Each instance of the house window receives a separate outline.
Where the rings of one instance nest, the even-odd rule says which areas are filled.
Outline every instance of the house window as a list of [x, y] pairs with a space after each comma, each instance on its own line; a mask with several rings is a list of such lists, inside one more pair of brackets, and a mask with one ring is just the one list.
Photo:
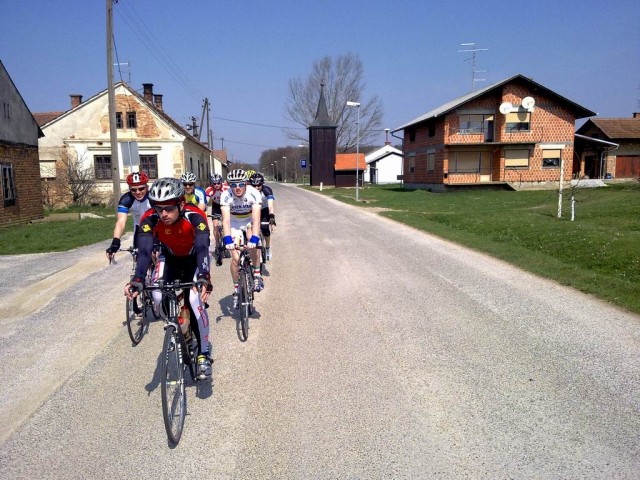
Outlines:
[[158, 178], [158, 168], [157, 155], [140, 155], [140, 170], [145, 172], [151, 178]]
[[409, 173], [414, 173], [415, 171], [415, 152], [409, 153], [408, 166]]
[[474, 173], [479, 172], [483, 152], [475, 151], [458, 151], [453, 153], [453, 157], [449, 163], [449, 173]]
[[435, 153], [427, 153], [427, 171], [430, 172], [434, 172], [435, 170]]
[[11, 105], [8, 103], [4, 102], [3, 104], [4, 116], [5, 118], [10, 119], [11, 117]]
[[112, 179], [111, 156], [99, 156], [97, 154], [94, 158], [94, 163], [95, 179]]
[[522, 150], [505, 150], [505, 168], [529, 168], [529, 156], [530, 152], [527, 148]]
[[2, 174], [2, 185], [3, 201], [4, 207], [16, 205], [16, 192], [15, 187], [13, 165], [11, 164], [1, 164]]
[[430, 123], [428, 126], [428, 137], [435, 137], [436, 127], [435, 123]]
[[414, 127], [410, 127], [409, 130], [409, 141], [414, 142], [416, 139], [416, 128]]
[[517, 112], [506, 113], [506, 132], [530, 131], [530, 119], [531, 113], [524, 111]]
[[135, 129], [137, 126], [136, 116], [136, 112], [134, 111], [132, 112], [127, 112], [127, 127], [131, 129]]
[[122, 129], [123, 127], [123, 121], [122, 112], [116, 112], [116, 128], [118, 129]]
[[543, 160], [542, 167], [559, 167], [560, 163], [561, 154], [561, 150], [549, 150], [545, 149], [542, 153], [543, 153]]
[[463, 114], [459, 116], [459, 133], [464, 134], [472, 134], [483, 133], [485, 130], [485, 124], [488, 122], [493, 121], [493, 115], [473, 114]]

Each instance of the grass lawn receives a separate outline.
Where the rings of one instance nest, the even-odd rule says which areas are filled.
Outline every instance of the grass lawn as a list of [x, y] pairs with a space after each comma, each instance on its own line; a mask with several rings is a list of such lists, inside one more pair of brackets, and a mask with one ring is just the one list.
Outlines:
[[[383, 208], [382, 215], [507, 261], [523, 269], [593, 295], [640, 314], [640, 183], [617, 183], [603, 188], [580, 189], [576, 193], [576, 219], [570, 222], [570, 193], [565, 190], [562, 219], [557, 219], [558, 191], [469, 191], [442, 194], [419, 190], [403, 189], [397, 186], [371, 186], [360, 190], [360, 206], [364, 208]], [[347, 203], [355, 204], [353, 188], [327, 188], [322, 193]]]
[[[113, 208], [87, 207], [74, 207], [69, 209], [57, 210], [53, 213], [85, 212], [103, 216], [103, 218], [89, 218], [80, 220], [50, 221], [10, 227], [0, 229], [0, 255], [8, 255], [64, 251], [98, 242], [104, 241], [106, 250], [113, 235], [115, 217]], [[131, 217], [129, 217], [126, 231], [131, 233], [132, 229]], [[46, 217], [52, 212], [45, 212]]]

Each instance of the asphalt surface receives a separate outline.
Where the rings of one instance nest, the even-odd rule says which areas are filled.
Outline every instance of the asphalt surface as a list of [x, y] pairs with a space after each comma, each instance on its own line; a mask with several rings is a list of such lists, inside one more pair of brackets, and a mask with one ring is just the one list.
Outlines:
[[516, 269], [504, 263], [327, 198], [288, 185], [275, 185], [278, 224], [264, 291], [258, 294], [248, 342], [238, 340], [227, 261], [213, 272], [214, 290], [209, 311], [214, 349], [213, 384], [187, 387], [189, 413], [180, 445], [169, 447], [162, 422], [158, 359], [163, 335], [161, 322], [154, 322], [139, 347], [132, 347], [125, 329], [122, 289], [132, 265], [124, 252], [118, 265], [108, 266], [103, 252], [108, 242], [62, 254], [0, 257], [0, 366], [0, 477], [13, 479], [160, 478], [246, 479], [251, 478], [321, 479], [424, 478], [640, 478], [640, 317]]

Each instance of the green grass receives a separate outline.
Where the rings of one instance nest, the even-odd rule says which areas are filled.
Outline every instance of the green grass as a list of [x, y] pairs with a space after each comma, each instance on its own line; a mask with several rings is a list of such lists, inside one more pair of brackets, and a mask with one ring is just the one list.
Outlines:
[[[364, 208], [378, 207], [386, 209], [379, 214], [502, 259], [523, 269], [593, 295], [634, 312], [640, 313], [640, 184], [636, 183], [616, 184], [603, 188], [578, 190], [576, 194], [576, 220], [570, 221], [570, 193], [565, 191], [562, 220], [557, 218], [558, 191], [469, 191], [441, 194], [389, 186], [366, 187], [360, 191], [360, 206]], [[355, 204], [354, 189], [330, 188], [322, 192], [346, 203]]]
[[[115, 221], [114, 208], [86, 207], [74, 207], [53, 212], [45, 211], [45, 217], [52, 213], [63, 213], [78, 212], [93, 213], [97, 215], [106, 215], [102, 218], [90, 218], [79, 220], [52, 221], [7, 227], [0, 230], [0, 255], [8, 255], [64, 251], [98, 242], [105, 241], [105, 250], [113, 235]], [[126, 232], [132, 232], [131, 216], [129, 217]]]

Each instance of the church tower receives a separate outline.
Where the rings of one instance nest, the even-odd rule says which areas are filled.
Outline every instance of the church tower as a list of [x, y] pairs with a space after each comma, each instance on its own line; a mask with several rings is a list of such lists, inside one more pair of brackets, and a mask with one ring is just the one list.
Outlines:
[[311, 175], [310, 176], [310, 185], [315, 186], [326, 185], [335, 186], [335, 174], [336, 142], [337, 144], [336, 133], [337, 126], [329, 117], [323, 90], [325, 85], [321, 83], [321, 91], [315, 119], [308, 128], [309, 132], [309, 155]]

